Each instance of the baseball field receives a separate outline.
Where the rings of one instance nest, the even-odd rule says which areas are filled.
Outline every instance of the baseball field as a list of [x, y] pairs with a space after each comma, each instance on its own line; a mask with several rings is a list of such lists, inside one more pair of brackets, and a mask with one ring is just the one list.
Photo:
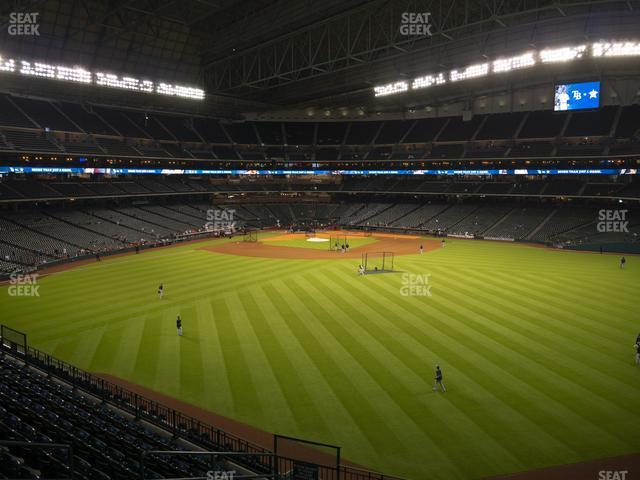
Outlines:
[[[638, 294], [640, 283], [640, 257], [628, 257], [625, 270], [619, 267], [619, 256], [557, 251], [524, 245], [449, 239], [443, 249], [436, 239], [404, 238], [395, 256], [395, 273], [357, 276], [359, 249], [393, 248], [394, 239], [371, 238], [355, 242], [350, 255], [325, 251], [316, 244], [307, 249], [306, 240], [286, 237], [269, 242], [263, 236], [260, 246], [242, 244], [232, 240], [210, 240], [94, 262], [38, 278], [39, 296], [9, 297], [7, 285], [0, 287], [1, 322], [28, 334], [29, 344], [89, 371], [109, 374], [264, 430], [343, 446], [343, 456], [359, 465], [412, 479], [470, 479], [638, 452], [640, 447], [640, 366], [635, 366], [633, 344], [640, 329]], [[447, 393], [433, 392], [434, 366], [442, 366]], [[175, 322], [177, 314], [183, 319], [184, 335], [178, 338]], [[158, 284], [165, 284], [164, 299], [157, 298]], [[428, 246], [422, 255], [417, 252], [420, 242]], [[300, 252], [316, 252], [309, 259]], [[257, 251], [243, 256], [243, 249]]]

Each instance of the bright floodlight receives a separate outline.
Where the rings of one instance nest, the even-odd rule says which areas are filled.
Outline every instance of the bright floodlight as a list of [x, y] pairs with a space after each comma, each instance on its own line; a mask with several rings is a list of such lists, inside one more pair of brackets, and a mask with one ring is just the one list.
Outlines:
[[466, 67], [463, 71], [455, 70], [450, 71], [450, 81], [454, 82], [457, 81], [484, 76], [489, 73], [489, 63], [484, 63], [482, 64], [473, 65]]
[[630, 56], [636, 56], [640, 55], [640, 42], [622, 42], [618, 43], [600, 42], [595, 42], [592, 47], [592, 55], [595, 57], [607, 57]]
[[15, 72], [15, 61], [12, 59], [6, 59], [0, 56], [0, 71], [7, 72]]
[[493, 73], [498, 73], [507, 72], [518, 69], [530, 67], [536, 64], [536, 60], [534, 58], [534, 52], [528, 52], [524, 54], [510, 58], [498, 59], [493, 62]]
[[77, 83], [92, 84], [97, 86], [115, 88], [147, 93], [154, 93], [192, 99], [204, 99], [206, 93], [201, 89], [144, 80], [125, 75], [121, 76], [109, 73], [99, 72], [91, 72], [81, 67], [50, 64], [0, 56], [0, 72], [16, 73], [22, 75], [47, 79], [59, 80]]
[[426, 75], [421, 77], [417, 77], [413, 80], [411, 88], [415, 90], [416, 89], [426, 88], [435, 85], [440, 85], [446, 83], [445, 73], [441, 73], [443, 72], [433, 75]]
[[555, 48], [553, 49], [546, 49], [539, 52], [540, 58], [543, 63], [550, 63], [570, 61], [575, 59], [582, 58], [586, 50], [587, 46], [585, 45], [579, 45], [579, 46]]
[[375, 87], [374, 92], [375, 90], [375, 96], [383, 96], [406, 91], [410, 88], [409, 87], [408, 83], [404, 81], [400, 81], [398, 82], [391, 83], [384, 85]]

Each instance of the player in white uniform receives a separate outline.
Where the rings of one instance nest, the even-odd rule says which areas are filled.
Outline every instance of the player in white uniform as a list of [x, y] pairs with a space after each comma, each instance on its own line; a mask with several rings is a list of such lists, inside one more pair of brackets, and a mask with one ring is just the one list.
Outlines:
[[568, 93], [565, 84], [557, 87], [556, 94], [556, 98], [557, 110], [564, 111], [568, 110], [570, 97]]

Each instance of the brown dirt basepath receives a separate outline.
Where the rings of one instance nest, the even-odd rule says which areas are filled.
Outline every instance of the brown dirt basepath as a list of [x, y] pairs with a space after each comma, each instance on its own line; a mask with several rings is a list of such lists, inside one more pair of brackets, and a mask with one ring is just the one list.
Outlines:
[[[200, 247], [203, 250], [225, 254], [253, 257], [291, 259], [321, 259], [325, 260], [360, 259], [363, 252], [391, 252], [395, 255], [419, 254], [419, 245], [423, 245], [425, 253], [436, 249], [441, 248], [440, 241], [436, 240], [421, 239], [417, 237], [400, 235], [373, 235], [372, 237], [377, 241], [372, 243], [353, 248], [348, 252], [331, 251], [322, 249], [298, 247], [290, 247], [271, 245], [266, 241], [251, 242], [237, 241]], [[344, 233], [341, 235], [349, 235]]]

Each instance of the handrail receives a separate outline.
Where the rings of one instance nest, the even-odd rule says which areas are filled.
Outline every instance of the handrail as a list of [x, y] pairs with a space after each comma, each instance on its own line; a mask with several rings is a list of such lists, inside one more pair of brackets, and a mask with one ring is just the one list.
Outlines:
[[[299, 463], [306, 463], [317, 467], [320, 479], [337, 480], [344, 478], [351, 480], [403, 480], [402, 478], [342, 465], [338, 468], [315, 464], [278, 455], [272, 451], [236, 435], [187, 415], [160, 403], [131, 391], [121, 386], [103, 379], [28, 345], [24, 354], [3, 344], [0, 337], [0, 350], [23, 360], [27, 363], [65, 381], [75, 387], [99, 398], [103, 401], [111, 404], [122, 410], [172, 433], [204, 448], [225, 450], [229, 452], [243, 452], [252, 456], [272, 455], [276, 460], [290, 466]], [[263, 474], [271, 472], [271, 463], [245, 461], [242, 465], [251, 470], [261, 470]], [[343, 478], [342, 473], [350, 475]]]
[[75, 475], [75, 463], [74, 459], [73, 446], [69, 444], [25, 441], [5, 440], [0, 439], [0, 446], [15, 447], [50, 449], [66, 449], [69, 460], [69, 469], [70, 479], [73, 479]]

